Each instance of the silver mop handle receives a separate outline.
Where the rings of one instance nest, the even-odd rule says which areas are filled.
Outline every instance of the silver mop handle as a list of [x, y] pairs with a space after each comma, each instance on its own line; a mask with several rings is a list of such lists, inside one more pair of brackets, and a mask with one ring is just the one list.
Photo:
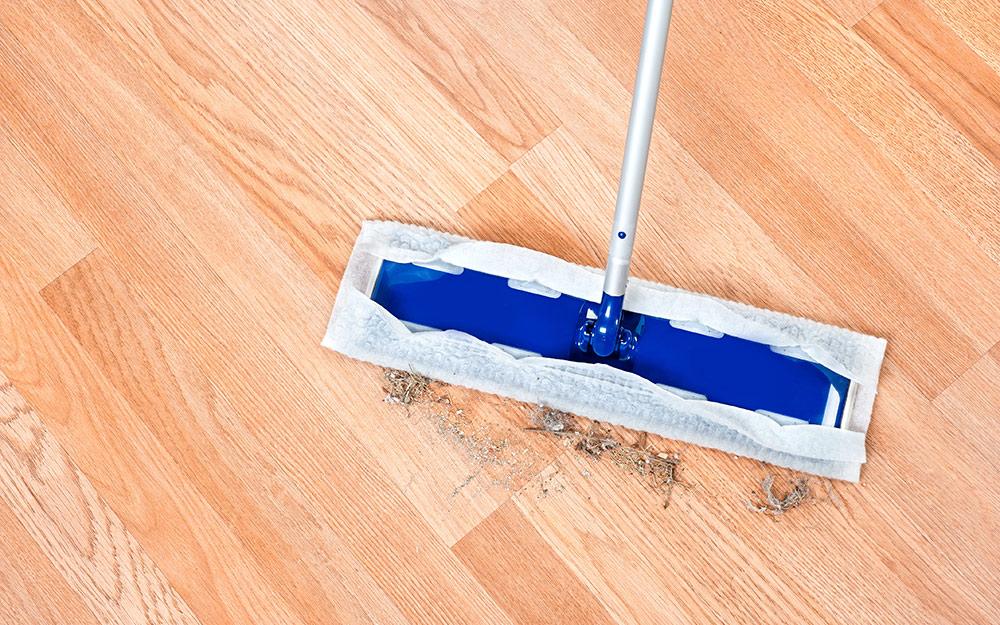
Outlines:
[[605, 294], [611, 296], [623, 296], [626, 288], [642, 191], [645, 175], [656, 107], [663, 66], [673, 0], [649, 0], [646, 15], [624, 156], [603, 290]]

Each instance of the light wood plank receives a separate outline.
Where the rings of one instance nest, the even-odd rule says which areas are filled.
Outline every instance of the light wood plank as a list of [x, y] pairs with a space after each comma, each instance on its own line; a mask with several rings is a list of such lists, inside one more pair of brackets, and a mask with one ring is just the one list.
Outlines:
[[[746, 509], [745, 500], [765, 475], [793, 476], [755, 461], [648, 436], [654, 448], [680, 452], [690, 489], [677, 488], [666, 511], [659, 494], [612, 462], [594, 462], [559, 442], [521, 431], [532, 407], [460, 389], [445, 389], [472, 428], [490, 427], [522, 465], [486, 464], [432, 412], [384, 403], [380, 369], [327, 352], [318, 343], [361, 218], [391, 218], [524, 246], [590, 265], [603, 265], [642, 26], [643, 3], [462, 0], [195, 2], [191, 0], [16, 0], [0, 6], [0, 97], [1, 155], [0, 213], [0, 366], [37, 413], [37, 427], [15, 443], [55, 437], [161, 573], [138, 573], [137, 586], [166, 582], [204, 623], [531, 622], [607, 616], [616, 622], [997, 622], [1000, 553], [990, 539], [1000, 531], [996, 421], [997, 330], [997, 177], [992, 73], [999, 67], [994, 4], [962, 0], [894, 0], [852, 28], [877, 0], [696, 0], [677, 2], [633, 268], [637, 276], [889, 337], [890, 359], [878, 397], [861, 485], [833, 484], [834, 498], [772, 519]], [[0, 557], [0, 579], [15, 580], [0, 613], [37, 607], [39, 620], [105, 621], [73, 583], [93, 565], [78, 558], [65, 567], [35, 530], [66, 497], [40, 490], [32, 509], [0, 504], [0, 525], [26, 557]], [[29, 485], [57, 474], [30, 472], [38, 458], [23, 454], [17, 469], [0, 459], [0, 474]], [[52, 581], [51, 601], [32, 590]]]
[[895, 68], [923, 96], [996, 166], [1000, 168], [1000, 76], [928, 7], [920, 0], [887, 0], [855, 26], [855, 30]]
[[826, 484], [813, 479], [817, 501], [777, 519], [746, 509], [755, 480], [777, 472], [779, 488], [788, 475], [752, 462], [719, 464], [697, 448], [684, 450], [684, 478], [697, 485], [692, 490], [676, 489], [668, 510], [658, 509], [657, 500], [638, 479], [605, 460], [595, 462], [575, 452], [566, 452], [557, 465], [527, 486], [514, 500], [535, 528], [621, 622], [764, 622], [777, 613], [794, 622], [871, 622], [884, 619], [909, 623], [991, 623], [1000, 613], [1000, 603], [989, 589], [996, 585], [1000, 551], [991, 539], [1000, 525], [1000, 499], [991, 487], [996, 470], [978, 474], [962, 461], [977, 456], [960, 429], [939, 426], [943, 418], [893, 364], [889, 365], [879, 403], [881, 417], [870, 434], [871, 457], [861, 484], [836, 484], [827, 501]]
[[0, 585], [5, 590], [0, 595], [0, 622], [28, 625], [50, 625], [54, 623], [71, 623], [81, 625], [99, 625], [95, 616], [69, 586], [50, 560], [27, 532], [11, 509], [5, 505], [0, 505], [0, 535], [3, 541], [3, 548], [0, 552]]
[[[235, 536], [224, 508], [221, 515], [211, 504], [218, 498], [210, 491], [208, 501], [192, 484], [182, 467], [188, 464], [187, 456], [171, 454], [181, 445], [176, 438], [161, 443], [81, 349], [75, 339], [42, 298], [19, 276], [16, 268], [0, 259], [0, 276], [5, 296], [0, 302], [0, 329], [5, 340], [0, 343], [0, 365], [34, 406], [45, 412], [46, 422], [78, 464], [199, 616], [211, 623], [238, 623], [261, 620], [294, 624], [300, 622], [281, 596], [280, 587], [267, 582], [272, 576], [263, 553], [260, 560], [246, 548], [256, 536]], [[133, 303], [124, 300], [113, 316], [126, 315]], [[159, 414], [161, 432], [175, 417]], [[364, 578], [353, 573], [353, 582], [364, 589]], [[306, 586], [308, 575], [294, 583]], [[319, 622], [326, 622], [336, 611], [327, 614]], [[309, 599], [315, 606], [323, 603]]]
[[1000, 377], [1000, 346], [993, 349], [936, 398], [933, 403], [947, 419], [950, 427], [967, 441], [968, 445], [976, 450], [976, 454], [982, 463], [991, 467], [1000, 467], [1000, 436], [996, 427], [997, 416], [1000, 412], [1000, 393], [996, 390]]
[[[460, 209], [458, 215], [471, 229], [470, 236], [477, 239], [495, 241], [545, 252], [552, 239], [560, 241], [558, 256], [575, 263], [590, 264], [600, 261], [600, 253], [583, 241], [583, 233], [569, 227], [563, 220], [564, 211], [559, 209], [559, 204], [544, 202], [529, 189], [526, 183], [519, 178], [514, 171], [508, 171], [485, 190]], [[526, 228], [522, 220], [526, 214], [531, 216], [531, 226]], [[537, 147], [532, 150], [533, 157], [542, 148]]]
[[[140, 297], [178, 339], [193, 347], [191, 354], [219, 388], [302, 485], [310, 509], [321, 516], [345, 542], [407, 618], [416, 621], [490, 619], [501, 623], [507, 618], [380, 469], [379, 461], [338, 416], [337, 395], [317, 390], [344, 387], [344, 375], [367, 376], [361, 369], [333, 365], [337, 357], [319, 346], [320, 335], [302, 329], [324, 327], [331, 296], [316, 287], [316, 279], [284, 251], [262, 256], [261, 247], [275, 249], [276, 243], [258, 228], [241, 229], [179, 218], [204, 248], [212, 250], [216, 264], [210, 268], [163, 211], [168, 208], [183, 215], [251, 224], [245, 212], [237, 209], [201, 214], [185, 213], [173, 193], [196, 194], [194, 183], [179, 190], [161, 183], [142, 188], [78, 112], [43, 94], [55, 92], [51, 81], [29, 66], [19, 65], [7, 76], [16, 77], [31, 97], [31, 115], [22, 100], [6, 116], [24, 137], [36, 138], [38, 124], [56, 118], [47, 141], [33, 141], [29, 146], [64, 198], [120, 267]], [[103, 163], [99, 176], [80, 176], [81, 163], [93, 163], [95, 159]], [[177, 170], [141, 151], [137, 154], [164, 170]], [[214, 272], [215, 267], [226, 276], [241, 275], [228, 285]], [[202, 191], [219, 193], [221, 187], [208, 183]], [[262, 289], [265, 280], [276, 286], [270, 293]], [[89, 90], [105, 83], [88, 83]]]
[[508, 502], [485, 520], [453, 547], [455, 551], [491, 592], [517, 623], [530, 624], [546, 622], [559, 623], [583, 622], [597, 624], [614, 622], [608, 613], [576, 575], [538, 534], [513, 502]]
[[[277, 587], [300, 587], [302, 591], [291, 597], [310, 622], [322, 622], [342, 613], [345, 623], [357, 619], [364, 610], [342, 591], [350, 582], [332, 562], [353, 560], [341, 541], [335, 539], [323, 519], [308, 511], [309, 502], [284, 465], [270, 458], [270, 452], [257, 438], [183, 347], [131, 292], [105, 255], [96, 253], [66, 273], [43, 291], [45, 299], [162, 444], [176, 458], [195, 458], [182, 469], [251, 549]], [[389, 469], [420, 512], [433, 523], [449, 544], [457, 540], [544, 466], [545, 445], [496, 418], [495, 432], [486, 437], [482, 414], [459, 441], [441, 434], [446, 423], [460, 423], [455, 407], [468, 404], [461, 388], [448, 391], [451, 404], [431, 405], [428, 413], [411, 415], [404, 407], [382, 407], [359, 429], [376, 451], [384, 453]], [[502, 452], [483, 460], [488, 442], [518, 449], [531, 444], [539, 451], [515, 457]], [[372, 617], [382, 623], [400, 619], [382, 604], [383, 612]], [[436, 476], [465, 476], [442, 486], [426, 482]], [[364, 393], [377, 398], [377, 373]], [[379, 594], [369, 589], [366, 604], [379, 605]], [[401, 454], [400, 438], [412, 446]], [[306, 553], [305, 566], [297, 554]], [[436, 416], [449, 410], [448, 419]]]
[[[856, 33], [839, 25], [829, 14], [806, 0], [782, 0], [778, 2], [751, 2], [750, 16], [765, 35], [777, 44], [799, 69], [898, 166], [910, 184], [933, 201], [942, 212], [949, 215], [996, 262], [1000, 262], [1000, 231], [995, 217], [1000, 211], [1000, 170], [967, 138], [917, 92], [893, 66]], [[962, 242], [956, 239], [946, 245], [953, 251], [962, 248]], [[935, 221], [935, 227], [923, 223], [923, 229], [947, 231]], [[946, 269], [962, 262], [941, 259]], [[912, 211], [913, 203], [906, 203], [907, 210]]]
[[[257, 209], [278, 227], [277, 232], [329, 283], [337, 282], [344, 254], [362, 218], [407, 214], [442, 205], [458, 208], [500, 174], [507, 165], [410, 61], [398, 42], [368, 26], [370, 20], [347, 3], [190, 3], [88, 0], [84, 4], [62, 0], [54, 3], [27, 3], [7, 15], [25, 41], [31, 35], [42, 55], [46, 41], [63, 41], [73, 50], [76, 67], [62, 66], [58, 58], [52, 67], [72, 75], [102, 74], [92, 88], [125, 88], [146, 107], [151, 106], [143, 91], [152, 88], [164, 99], [159, 108], [168, 108], [201, 139], [186, 138], [180, 158], [193, 147], [204, 148], [257, 204]], [[120, 141], [133, 139], [127, 117], [121, 119]], [[183, 171], [202, 171], [206, 165], [191, 162]], [[113, 116], [100, 122], [115, 124]], [[104, 96], [90, 102], [107, 102]]]
[[[724, 194], [678, 145], [660, 134], [664, 149], [651, 157], [650, 167], [655, 169], [644, 192], [644, 215], [640, 215], [635, 254], [631, 270], [635, 276], [725, 298], [842, 324], [849, 318], [776, 246], [732, 199]], [[545, 204], [544, 212], [558, 215], [584, 244], [585, 254], [577, 262], [600, 268], [606, 263], [607, 233], [593, 224], [610, 226], [616, 187], [588, 156], [584, 143], [567, 128], [560, 128], [511, 168]], [[562, 171], [574, 171], [573, 180], [557, 175]], [[674, 177], [679, 166], [684, 175]]]
[[[734, 504], [743, 505], [737, 498], [728, 498], [727, 515], [710, 503], [718, 492], [697, 498], [678, 491], [666, 511], [661, 502], [639, 479], [607, 461], [597, 462], [569, 450], [551, 472], [545, 472], [514, 499], [518, 507], [547, 542], [588, 585], [618, 623], [645, 623], [665, 620], [678, 623], [735, 622], [758, 622], [776, 606], [784, 618], [801, 623], [825, 623], [836, 619], [817, 600], [815, 588], [788, 574], [780, 562], [775, 562], [769, 551], [759, 551], [744, 544], [751, 526], [760, 532], [770, 520], [762, 517], [755, 523], [736, 523], [730, 516], [743, 516]], [[772, 576], [780, 569], [781, 589], [771, 586]], [[794, 540], [786, 526], [782, 540]], [[607, 496], [614, 492], [613, 503]]]
[[851, 26], [855, 24], [863, 18], [871, 11], [881, 4], [885, 0], [821, 0], [840, 20], [845, 26]]
[[367, 417], [353, 426], [359, 436], [373, 451], [386, 473], [401, 490], [414, 508], [446, 545], [451, 546], [491, 514], [517, 490], [544, 468], [557, 453], [550, 442], [522, 431], [530, 422], [530, 414], [526, 407], [495, 396], [487, 396], [459, 387], [445, 387], [434, 392], [442, 395], [425, 399], [410, 406], [384, 402], [385, 392], [379, 383], [383, 374], [381, 368], [357, 363], [344, 363], [358, 369], [367, 379], [358, 379], [356, 405]]
[[359, 0], [355, 3], [401, 41], [405, 54], [442, 92], [469, 123], [502, 155], [510, 161], [515, 160], [558, 126], [559, 120], [529, 91], [506, 65], [456, 13], [448, 4], [423, 0]]
[[28, 532], [54, 562], [71, 587], [100, 621], [110, 623], [193, 624], [199, 622], [132, 535], [97, 493], [89, 481], [72, 462], [32, 409], [4, 376], [0, 374], [0, 496]]
[[[607, 246], [606, 228], [610, 225], [630, 106], [630, 94], [591, 53], [604, 38], [593, 33], [593, 28], [610, 23], [601, 6], [590, 7], [582, 13], [595, 15], [593, 22], [573, 24], [594, 39], [585, 46], [549, 12], [532, 5], [513, 3], [503, 12], [467, 9], [467, 19], [477, 24], [536, 93], [564, 122], [563, 126], [516, 163], [512, 168], [544, 205], [544, 209], [530, 213], [530, 221], [551, 214], [584, 243], [585, 255], [567, 259], [602, 268]], [[632, 269], [637, 277], [842, 325], [853, 325], [850, 317], [842, 312], [678, 143], [660, 127], [655, 128]], [[615, 16], [635, 17], [637, 30], [633, 33], [625, 22], [611, 21], [613, 28], [603, 35], [618, 54], [637, 55], [642, 15], [634, 9], [613, 12]], [[547, 248], [562, 256], [563, 238], [554, 236]], [[566, 96], [585, 88], [588, 97], [574, 100]], [[878, 333], [877, 327], [857, 324], [853, 327]], [[669, 104], [663, 103], [659, 115], [669, 114]]]
[[1000, 6], [995, 3], [972, 0], [927, 0], [927, 4], [952, 28], [962, 36], [984, 59], [996, 72], [1000, 73], [1000, 39], [995, 34], [1000, 31]]
[[284, 467], [274, 459], [184, 349], [140, 303], [104, 254], [97, 252], [66, 272], [42, 291], [46, 301], [138, 417], [122, 428], [121, 435], [131, 438], [152, 437], [175, 459], [185, 459], [179, 471], [203, 496], [253, 558], [256, 586], [278, 590], [296, 616], [281, 614], [280, 620], [299, 619], [307, 623], [362, 622], [402, 623], [406, 621], [371, 578], [357, 572], [362, 566], [325, 523], [309, 511], [309, 505]]
[[0, 253], [13, 260], [34, 287], [40, 289], [95, 248], [96, 244], [53, 194], [30, 162], [23, 157], [6, 132], [0, 130], [0, 202]]
[[[183, 319], [172, 329], [197, 344], [190, 334], [192, 326], [215, 337], [218, 328], [207, 322], [221, 313], [198, 313], [190, 308], [192, 301], [205, 301], [209, 307], [226, 306], [239, 334], [251, 332], [239, 323], [239, 318], [269, 319], [253, 331], [261, 343], [270, 345], [284, 368], [303, 371], [315, 389], [335, 389], [342, 386], [342, 368], [319, 343], [319, 335], [302, 329], [324, 327], [332, 299], [332, 292], [279, 239], [270, 223], [261, 224], [254, 221], [252, 201], [226, 181], [201, 152], [185, 143], [189, 138], [151, 94], [139, 86], [134, 101], [126, 101], [126, 110], [113, 110], [105, 114], [87, 114], [103, 141], [144, 164], [139, 177], [160, 210], [130, 208], [136, 220], [155, 219], [161, 229], [160, 242], [115, 226], [94, 225], [108, 242], [107, 248], [122, 268], [132, 267], [135, 252], [151, 244], [158, 249], [138, 252], [144, 259], [159, 258], [135, 279], [153, 289], [152, 300], [169, 304], [167, 310], [152, 306], [164, 320]], [[392, 465], [389, 478], [433, 521], [446, 545], [450, 544], [494, 509], [509, 493], [494, 489], [488, 497], [476, 497], [483, 487], [488, 491], [492, 481], [526, 480], [531, 473], [510, 477], [482, 473], [472, 489], [457, 499], [452, 493], [476, 471], [466, 462], [445, 462], [449, 455], [440, 456], [438, 466], [449, 470], [447, 479], [411, 485], [412, 468], [435, 432], [422, 428], [424, 438], [416, 444], [393, 434], [399, 417], [383, 407], [379, 413], [384, 420], [364, 420], [357, 436], [342, 429], [351, 442], [341, 446], [367, 446], [377, 451], [382, 464]], [[117, 102], [110, 94], [133, 83], [133, 72], [99, 50], [92, 52], [119, 81], [110, 81], [90, 63], [83, 63], [71, 73], [53, 61], [50, 67], [65, 81], [82, 81], [80, 87], [109, 93], [92, 98], [104, 102]], [[205, 297], [206, 286], [188, 277], [160, 281], [155, 276], [189, 274], [175, 257], [190, 244], [213, 264], [202, 271], [220, 276], [208, 289], [223, 289], [211, 297]], [[138, 119], [163, 142], [173, 145], [176, 162], [166, 162], [159, 149], [152, 149], [115, 120]], [[190, 293], [188, 305], [178, 310], [161, 288], [167, 284]], [[171, 186], [161, 182], [179, 168], [204, 172], [198, 180], [177, 180]], [[335, 413], [331, 403], [338, 400], [331, 391], [321, 401], [313, 389], [308, 395], [327, 405], [314, 411]], [[204, 367], [215, 382], [214, 368], [222, 367], [234, 377], [229, 358]], [[359, 384], [371, 385], [376, 379], [367, 368], [354, 371]], [[259, 357], [257, 344], [241, 337], [242, 348]], [[120, 234], [129, 241], [126, 245], [112, 243]], [[273, 364], [267, 363], [261, 377], [268, 378]], [[345, 263], [347, 249], [343, 247], [337, 264]], [[235, 383], [245, 390], [247, 381], [236, 378]], [[90, 212], [90, 219], [100, 221], [99, 213]], [[463, 453], [457, 449], [451, 457], [458, 459]], [[193, 219], [191, 206], [200, 206]], [[320, 427], [310, 415], [311, 427]], [[267, 327], [272, 336], [263, 336]]]

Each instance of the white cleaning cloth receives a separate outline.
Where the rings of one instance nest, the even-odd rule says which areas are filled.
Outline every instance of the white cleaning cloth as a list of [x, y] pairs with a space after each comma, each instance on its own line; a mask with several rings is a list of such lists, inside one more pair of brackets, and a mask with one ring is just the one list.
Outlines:
[[698, 399], [685, 399], [636, 375], [601, 364], [578, 363], [533, 356], [518, 358], [502, 349], [458, 331], [412, 331], [368, 297], [383, 259], [399, 262], [443, 263], [527, 282], [590, 301], [600, 301], [603, 271], [572, 264], [539, 252], [508, 245], [472, 240], [420, 227], [389, 222], [366, 222], [356, 243], [340, 287], [323, 345], [346, 355], [389, 367], [415, 371], [436, 379], [700, 445], [831, 478], [857, 481], [865, 455], [865, 439], [886, 344], [885, 340], [804, 319], [631, 278], [625, 301], [626, 309], [679, 321], [690, 321], [733, 336], [795, 350], [858, 383], [852, 415], [846, 429], [804, 424], [782, 425], [759, 413]]

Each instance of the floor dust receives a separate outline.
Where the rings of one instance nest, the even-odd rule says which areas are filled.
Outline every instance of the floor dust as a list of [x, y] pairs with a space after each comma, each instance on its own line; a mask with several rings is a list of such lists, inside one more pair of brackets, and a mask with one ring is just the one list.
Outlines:
[[[681, 464], [678, 455], [650, 450], [644, 433], [640, 435], [637, 443], [630, 445], [611, 437], [609, 432], [602, 432], [598, 423], [542, 406], [537, 406], [531, 419], [535, 425], [529, 431], [560, 437], [575, 441], [574, 449], [596, 460], [607, 458], [615, 464], [643, 477], [652, 489], [662, 494], [664, 508], [668, 507], [674, 486], [688, 486], [679, 476]], [[582, 426], [581, 421], [588, 421]]]
[[[456, 496], [481, 475], [489, 480], [486, 484], [518, 489], [552, 458], [535, 451], [519, 434], [523, 431], [563, 440], [565, 445], [596, 461], [607, 460], [638, 476], [660, 497], [664, 508], [668, 507], [675, 486], [692, 487], [681, 476], [682, 465], [679, 455], [651, 448], [646, 433], [640, 431], [630, 443], [626, 443], [620, 427], [613, 430], [604, 424], [543, 406], [530, 406], [504, 398], [494, 405], [504, 414], [519, 405], [526, 411], [530, 425], [521, 428], [514, 418], [502, 424], [473, 419], [467, 411], [451, 402], [452, 387], [411, 371], [383, 369], [385, 401], [405, 406], [408, 415], [429, 421], [443, 439], [464, 449], [475, 469], [451, 494]], [[818, 503], [830, 498], [817, 499], [813, 495], [808, 477], [789, 480], [791, 487], [787, 492], [774, 492], [775, 475], [770, 475], [761, 482], [761, 493], [754, 492], [745, 503], [750, 510], [775, 516], [784, 514], [806, 503]], [[548, 493], [554, 490], [546, 483], [541, 492]]]
[[413, 372], [389, 369], [383, 369], [383, 375], [385, 383], [384, 388], [387, 392], [386, 401], [407, 405], [425, 400], [430, 394], [430, 379]]
[[767, 514], [778, 515], [784, 514], [789, 510], [799, 507], [804, 503], [819, 501], [814, 498], [809, 482], [809, 478], [802, 478], [794, 480], [789, 480], [792, 489], [784, 493], [774, 493], [773, 489], [775, 476], [771, 475], [762, 480], [761, 486], [762, 492], [753, 494], [758, 496], [758, 502], [747, 501], [746, 505], [751, 510]]
[[383, 387], [386, 392], [385, 402], [403, 404], [409, 415], [430, 422], [442, 439], [462, 448], [476, 468], [454, 491], [452, 495], [457, 495], [476, 478], [482, 475], [488, 479], [488, 484], [508, 488], [518, 486], [532, 475], [531, 470], [541, 458], [535, 451], [524, 447], [511, 445], [510, 435], [514, 427], [478, 422], [464, 409], [453, 404], [447, 385], [411, 371], [384, 369]]

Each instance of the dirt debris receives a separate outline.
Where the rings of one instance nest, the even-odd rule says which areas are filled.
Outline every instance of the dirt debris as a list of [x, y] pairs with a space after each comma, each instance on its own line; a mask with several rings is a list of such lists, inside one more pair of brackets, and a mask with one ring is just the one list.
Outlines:
[[545, 406], [537, 406], [531, 416], [531, 420], [537, 427], [549, 432], [556, 432], [571, 431], [575, 425], [573, 416], [568, 413], [544, 407]]
[[408, 405], [412, 403], [418, 403], [430, 398], [430, 379], [415, 372], [390, 369], [383, 369], [383, 375], [385, 382], [384, 387], [387, 393], [386, 401]]
[[532, 420], [538, 427], [526, 428], [530, 431], [575, 440], [575, 449], [595, 460], [606, 457], [617, 465], [647, 479], [648, 484], [663, 495], [663, 508], [668, 507], [674, 486], [678, 485], [688, 487], [679, 476], [681, 463], [678, 454], [657, 453], [649, 451], [645, 433], [640, 434], [638, 442], [633, 446], [628, 445], [599, 431], [599, 424], [593, 421], [583, 431], [577, 425], [577, 419], [571, 415], [539, 405], [534, 412]]
[[465, 409], [455, 406], [448, 392], [448, 386], [413, 371], [405, 371], [385, 368], [383, 372], [383, 388], [386, 392], [385, 402], [402, 404], [406, 409], [407, 415], [432, 424], [442, 439], [462, 448], [476, 469], [452, 494], [457, 495], [477, 477], [483, 476], [489, 485], [510, 488], [527, 476], [538, 457], [533, 450], [511, 447], [509, 436], [513, 428], [504, 428], [474, 419]]
[[[463, 409], [453, 405], [448, 386], [412, 371], [383, 369], [385, 401], [404, 405], [408, 416], [424, 419], [432, 423], [442, 438], [462, 447], [477, 468], [454, 491], [455, 496], [474, 481], [511, 488], [530, 478], [532, 466], [545, 459], [514, 436], [515, 445], [511, 445], [512, 428], [502, 424], [490, 424], [475, 420]], [[646, 432], [636, 433], [635, 442], [627, 443], [623, 439], [629, 439], [630, 431], [621, 432], [591, 420], [539, 405], [529, 409], [528, 419], [531, 425], [523, 430], [562, 439], [580, 453], [597, 461], [605, 458], [644, 479], [650, 488], [662, 496], [664, 509], [669, 506], [674, 486], [691, 487], [681, 476], [682, 463], [678, 454], [670, 454], [651, 449]], [[814, 496], [809, 477], [789, 479], [790, 489], [786, 492], [774, 492], [775, 475], [769, 475], [761, 481], [761, 492], [754, 491], [745, 503], [749, 510], [778, 517], [806, 503], [818, 503], [836, 497], [830, 493], [819, 499]], [[549, 476], [544, 479], [541, 493], [560, 492], [562, 487]], [[503, 406], [514, 403], [503, 397]], [[591, 474], [584, 470], [581, 475], [587, 477]]]
[[565, 486], [558, 478], [558, 472], [552, 472], [543, 475], [538, 483], [537, 490], [537, 498], [546, 498], [551, 494], [557, 494], [565, 491]]
[[789, 481], [791, 488], [788, 492], [775, 494], [773, 490], [775, 476], [770, 475], [762, 480], [761, 484], [763, 500], [758, 497], [758, 502], [746, 501], [746, 505], [750, 510], [776, 516], [784, 514], [789, 510], [796, 508], [807, 502], [815, 501], [809, 482], [809, 477]]

